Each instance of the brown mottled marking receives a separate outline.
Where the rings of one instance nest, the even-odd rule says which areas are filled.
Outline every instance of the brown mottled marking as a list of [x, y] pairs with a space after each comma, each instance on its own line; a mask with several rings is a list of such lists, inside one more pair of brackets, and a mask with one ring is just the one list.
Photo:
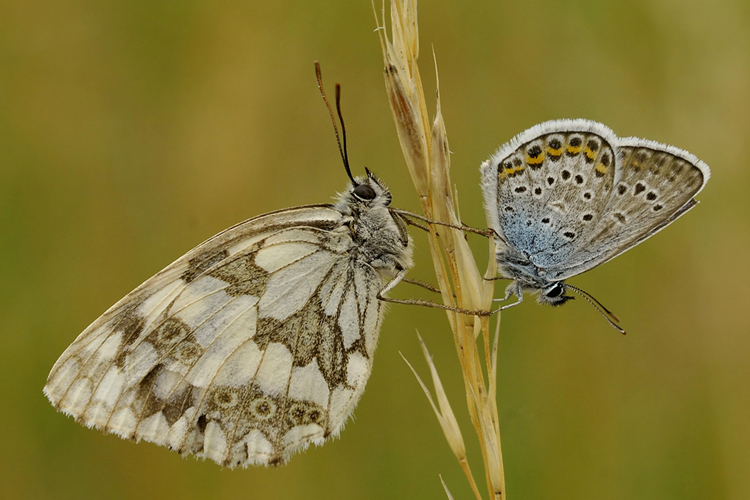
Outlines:
[[[259, 318], [257, 325], [257, 333], [253, 339], [260, 350], [265, 350], [270, 342], [282, 343], [293, 355], [293, 366], [306, 366], [316, 358], [321, 374], [331, 389], [345, 383], [347, 376], [347, 359], [342, 336], [336, 316], [327, 316], [315, 294], [305, 307], [282, 322], [272, 318]], [[362, 348], [357, 351], [368, 358], [368, 354], [361, 343]], [[353, 294], [353, 289], [344, 292]]]
[[136, 312], [137, 306], [132, 306], [118, 314], [114, 321], [115, 321], [115, 331], [122, 332], [122, 342], [121, 351], [127, 350], [126, 348], [134, 343], [140, 336], [145, 325], [145, 318], [140, 315]]
[[191, 328], [185, 323], [175, 317], [170, 317], [163, 322], [160, 326], [151, 333], [147, 338], [155, 341], [155, 347], [165, 347], [174, 342], [182, 339], [191, 333]]
[[189, 260], [189, 268], [181, 277], [186, 283], [190, 283], [200, 276], [206, 271], [229, 256], [229, 252], [225, 249], [208, 252]]
[[149, 372], [137, 386], [137, 394], [133, 406], [136, 411], [135, 413], [139, 420], [143, 420], [151, 416], [155, 413], [161, 411], [163, 406], [163, 402], [155, 397], [153, 393], [153, 388], [158, 376], [164, 368], [162, 364], [158, 364]]
[[325, 411], [323, 407], [311, 402], [290, 399], [285, 414], [285, 431], [299, 425], [321, 424], [324, 420]]
[[254, 254], [237, 258], [211, 271], [210, 276], [217, 278], [229, 284], [225, 291], [229, 296], [250, 295], [259, 297], [264, 293], [269, 274], [254, 263]]

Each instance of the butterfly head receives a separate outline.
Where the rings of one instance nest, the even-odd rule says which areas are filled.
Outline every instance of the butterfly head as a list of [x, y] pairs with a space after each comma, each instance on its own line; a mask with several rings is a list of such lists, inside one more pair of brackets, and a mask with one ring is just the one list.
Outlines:
[[392, 201], [392, 197], [388, 189], [383, 182], [368, 170], [366, 169], [367, 175], [354, 178], [352, 183], [348, 187], [346, 191], [341, 195], [337, 204], [337, 208], [344, 210], [348, 209], [354, 212], [361, 212], [368, 209], [376, 207], [388, 207]]
[[537, 299], [537, 303], [555, 306], [559, 306], [574, 298], [576, 298], [565, 294], [566, 290], [566, 285], [562, 282], [555, 282], [544, 288], [540, 289], [540, 293]]

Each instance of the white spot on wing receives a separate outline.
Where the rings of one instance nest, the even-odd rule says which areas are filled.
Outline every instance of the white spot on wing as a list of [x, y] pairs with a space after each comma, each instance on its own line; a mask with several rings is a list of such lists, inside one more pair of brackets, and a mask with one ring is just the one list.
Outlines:
[[124, 407], [113, 414], [108, 423], [108, 430], [115, 433], [120, 436], [125, 438], [130, 437], [133, 433], [137, 424], [137, 421], [132, 411], [129, 407]]
[[364, 324], [365, 342], [365, 348], [371, 359], [375, 350], [378, 338], [381, 319], [381, 313], [382, 307], [380, 302], [377, 298], [379, 284], [376, 282], [370, 282], [370, 297], [367, 306]]
[[122, 337], [122, 333], [111, 333], [101, 345], [97, 353], [98, 358], [104, 360], [109, 360], [114, 358], [118, 353], [121, 342]]
[[231, 322], [226, 325], [219, 335], [207, 348], [187, 375], [187, 380], [198, 387], [208, 387], [221, 366], [233, 352], [255, 334], [257, 315], [256, 309], [254, 307], [244, 311]]
[[165, 445], [167, 442], [167, 438], [169, 427], [166, 419], [162, 412], [157, 412], [149, 417], [141, 421], [137, 429], [138, 437], [160, 445]]
[[157, 290], [137, 307], [136, 313], [142, 317], [152, 320], [156, 318], [169, 304], [185, 285], [184, 281], [176, 280], [166, 284], [165, 286]]
[[183, 379], [181, 374], [165, 369], [160, 371], [153, 386], [153, 394], [157, 399], [164, 400], [168, 398]]
[[324, 431], [322, 427], [316, 424], [308, 424], [296, 426], [291, 429], [284, 435], [282, 440], [284, 448], [287, 448], [284, 453], [290, 454], [299, 449], [307, 446], [310, 441], [324, 440]]
[[[205, 347], [215, 340], [217, 336], [223, 332], [226, 328], [233, 329], [241, 328], [248, 331], [249, 336], [254, 335], [255, 331], [256, 316], [254, 307], [258, 301], [257, 297], [243, 295], [237, 297], [199, 327], [193, 333], [200, 346]], [[252, 314], [247, 314], [250, 309], [252, 309]], [[241, 314], [242, 318], [238, 318]]]
[[340, 313], [338, 321], [343, 335], [344, 348], [349, 349], [355, 341], [357, 341], [360, 337], [359, 324], [359, 317], [357, 309], [357, 303], [352, 293], [349, 293], [344, 300]]
[[330, 316], [336, 314], [346, 281], [348, 265], [342, 262], [335, 265], [330, 274], [324, 282], [321, 287], [319, 295], [326, 314]]
[[[96, 352], [102, 344], [106, 339], [108, 335], [99, 335], [89, 343], [85, 345], [81, 346], [80, 350], [85, 353], [90, 355]], [[75, 343], [68, 348], [69, 349], [73, 348], [77, 344]]]
[[292, 366], [292, 357], [291, 353], [283, 344], [273, 342], [268, 345], [256, 377], [255, 381], [261, 390], [272, 396], [277, 396], [283, 393], [286, 389], [287, 383], [289, 379]]
[[295, 367], [292, 371], [291, 381], [288, 394], [290, 398], [304, 401], [313, 402], [323, 407], [327, 406], [329, 395], [329, 388], [321, 372], [316, 359], [304, 367]]
[[104, 405], [110, 409], [114, 409], [114, 406], [122, 392], [125, 385], [125, 375], [120, 371], [116, 365], [112, 365], [99, 384], [94, 395], [94, 401]]
[[250, 383], [256, 372], [262, 357], [262, 353], [253, 341], [247, 341], [230, 355], [226, 362], [219, 370], [216, 376], [214, 383], [218, 385], [240, 387]]
[[148, 342], [143, 341], [139, 344], [132, 353], [126, 357], [125, 367], [128, 383], [133, 384], [138, 382], [152, 370], [158, 361], [159, 358], [156, 349]]
[[334, 254], [324, 251], [319, 251], [271, 275], [264, 294], [259, 303], [260, 317], [272, 317], [279, 320], [283, 320], [295, 313], [306, 303], [338, 258]]
[[180, 311], [185, 307], [208, 296], [217, 291], [226, 288], [227, 284], [223, 281], [210, 276], [203, 276], [185, 287], [175, 301], [170, 310], [172, 313]]
[[343, 388], [342, 386], [332, 390], [329, 414], [329, 421], [328, 425], [332, 432], [336, 433], [346, 420], [354, 408], [361, 392]]
[[233, 299], [222, 290], [205, 296], [198, 301], [190, 304], [180, 311], [176, 316], [192, 328], [196, 328], [202, 324], [218, 312]]
[[261, 431], [257, 429], [253, 429], [245, 437], [244, 441], [247, 445], [248, 453], [248, 462], [255, 463], [267, 464], [269, 460], [269, 457], [273, 455], [274, 449], [270, 442], [266, 438]]
[[355, 352], [348, 355], [347, 374], [347, 384], [358, 388], [363, 388], [370, 374], [370, 364], [368, 360], [359, 353]]
[[227, 444], [225, 435], [218, 423], [212, 421], [207, 424], [205, 431], [204, 444], [204, 454], [218, 463], [222, 463], [227, 452]]
[[356, 297], [358, 302], [359, 310], [364, 312], [368, 297], [367, 276], [367, 270], [361, 267], [357, 266], [354, 273], [354, 281], [356, 292]]
[[327, 301], [323, 301], [324, 310], [327, 315], [332, 316], [337, 313], [344, 291], [347, 285], [348, 272], [348, 266], [344, 263], [340, 263], [335, 271], [329, 279], [327, 283], [333, 283], [333, 287]]
[[293, 228], [291, 229], [284, 230], [267, 238], [264, 244], [266, 247], [282, 243], [297, 242], [306, 242], [318, 245], [320, 244], [320, 239], [316, 231], [312, 229]]
[[77, 416], [82, 414], [91, 398], [91, 394], [92, 388], [91, 383], [88, 378], [78, 378], [73, 384], [67, 394], [62, 403], [63, 410], [72, 415]]
[[179, 449], [185, 440], [188, 426], [188, 419], [192, 419], [193, 412], [189, 415], [187, 413], [183, 415], [170, 427], [167, 437], [167, 441], [172, 449]]
[[296, 242], [277, 245], [263, 248], [258, 251], [255, 258], [255, 264], [270, 273], [274, 272], [320, 250], [318, 245], [307, 243]]

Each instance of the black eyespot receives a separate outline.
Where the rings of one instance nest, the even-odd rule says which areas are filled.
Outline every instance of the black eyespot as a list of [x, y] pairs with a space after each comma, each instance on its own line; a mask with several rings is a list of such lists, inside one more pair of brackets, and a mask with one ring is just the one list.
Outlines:
[[558, 284], [553, 285], [553, 287], [547, 290], [545, 290], [544, 295], [549, 298], [557, 298], [563, 295], [564, 293], [564, 288], [561, 284], [557, 283]]
[[354, 196], [360, 200], [365, 201], [370, 201], [372, 200], [377, 196], [373, 188], [366, 184], [360, 184], [354, 188], [353, 192]]

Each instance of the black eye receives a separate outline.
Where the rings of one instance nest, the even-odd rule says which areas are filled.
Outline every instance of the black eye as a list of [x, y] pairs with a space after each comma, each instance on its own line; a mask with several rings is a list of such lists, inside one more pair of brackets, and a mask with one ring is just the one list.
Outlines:
[[354, 188], [353, 192], [354, 196], [361, 200], [366, 201], [373, 200], [376, 196], [375, 192], [369, 185], [365, 184], [360, 184]]
[[551, 298], [557, 298], [564, 294], [564, 288], [563, 286], [559, 284], [555, 284], [554, 286], [544, 293], [545, 296]]

